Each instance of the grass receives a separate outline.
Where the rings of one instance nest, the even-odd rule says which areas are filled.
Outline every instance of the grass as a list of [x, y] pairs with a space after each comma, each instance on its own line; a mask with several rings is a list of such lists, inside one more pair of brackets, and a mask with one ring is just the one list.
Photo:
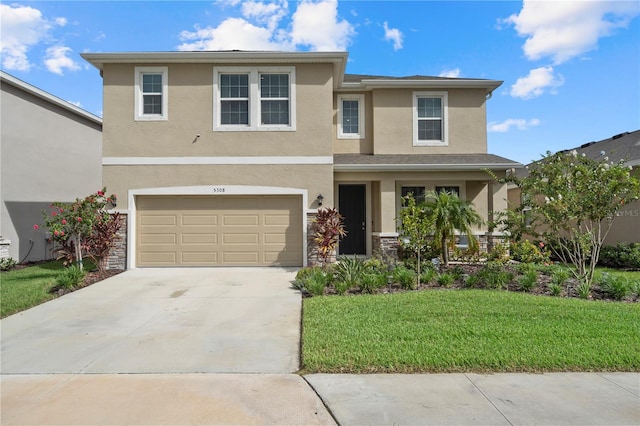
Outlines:
[[555, 298], [502, 291], [475, 290], [404, 292], [387, 295], [366, 295], [346, 297], [317, 297], [304, 299], [303, 340], [303, 372], [363, 373], [456, 372], [468, 371], [483, 372], [502, 371], [640, 371], [640, 304], [618, 303]]
[[[64, 268], [60, 261], [51, 261], [22, 268], [0, 273], [0, 319], [27, 309], [57, 297], [58, 296], [50, 291], [56, 284], [56, 278]], [[85, 260], [85, 269], [90, 270], [96, 266], [92, 262]]]
[[61, 262], [53, 261], [0, 273], [0, 319], [52, 299], [56, 296], [50, 292], [55, 283], [55, 278], [63, 268]]

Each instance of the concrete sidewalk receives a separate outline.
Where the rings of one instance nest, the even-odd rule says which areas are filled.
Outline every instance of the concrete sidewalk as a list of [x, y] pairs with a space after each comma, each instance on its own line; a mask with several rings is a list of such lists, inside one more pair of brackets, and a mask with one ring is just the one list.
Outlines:
[[305, 378], [322, 398], [339, 424], [344, 426], [349, 425], [640, 425], [640, 373], [550, 373], [545, 374], [427, 374], [405, 375], [355, 375], [325, 374], [309, 375]]

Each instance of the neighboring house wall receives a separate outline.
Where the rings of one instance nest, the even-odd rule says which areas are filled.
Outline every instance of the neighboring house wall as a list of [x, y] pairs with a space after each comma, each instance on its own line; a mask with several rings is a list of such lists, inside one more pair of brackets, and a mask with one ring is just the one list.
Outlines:
[[1, 101], [1, 221], [0, 236], [11, 241], [9, 256], [20, 261], [35, 261], [51, 258], [51, 247], [46, 238], [46, 230], [41, 226], [39, 230], [34, 230], [33, 224], [43, 224], [41, 211], [56, 201], [69, 202], [99, 190], [102, 184], [101, 167], [101, 119], [2, 72], [0, 103]]

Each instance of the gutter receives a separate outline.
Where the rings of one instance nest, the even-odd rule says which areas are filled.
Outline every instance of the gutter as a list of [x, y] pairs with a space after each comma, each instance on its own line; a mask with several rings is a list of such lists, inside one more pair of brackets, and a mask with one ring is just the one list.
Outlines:
[[490, 164], [333, 164], [334, 171], [349, 172], [378, 171], [384, 172], [399, 171], [476, 171], [484, 169], [497, 170], [506, 170], [524, 167], [519, 163], [492, 163]]

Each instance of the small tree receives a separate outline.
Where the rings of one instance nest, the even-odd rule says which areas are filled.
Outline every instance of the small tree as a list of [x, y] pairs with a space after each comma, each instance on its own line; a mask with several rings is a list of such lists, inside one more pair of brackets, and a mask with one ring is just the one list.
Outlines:
[[329, 258], [335, 251], [338, 243], [347, 233], [343, 224], [343, 216], [334, 208], [322, 208], [318, 210], [316, 217], [312, 221], [312, 230], [313, 240], [317, 246], [324, 268], [329, 262]]
[[600, 160], [593, 160], [574, 151], [567, 153], [563, 152], [554, 154], [548, 152], [542, 159], [530, 166], [528, 175], [524, 177], [511, 176], [500, 181], [516, 184], [522, 191], [522, 204], [518, 211], [523, 212], [528, 211], [529, 232], [532, 236], [544, 238], [553, 252], [563, 263], [574, 265], [574, 276], [589, 289], [592, 283], [601, 248], [610, 229], [617, 210], [640, 197], [640, 184], [637, 178], [633, 176], [631, 167], [625, 166], [623, 161], [613, 164], [605, 156]]
[[113, 243], [120, 225], [119, 218], [108, 213], [106, 209], [107, 205], [116, 205], [116, 195], [105, 196], [106, 188], [99, 191], [82, 199], [78, 198], [74, 203], [57, 202], [52, 204], [49, 212], [45, 211], [42, 212], [45, 225], [49, 230], [52, 240], [59, 244], [63, 253], [71, 255], [82, 271], [83, 267], [82, 259], [85, 253], [97, 261], [98, 267], [101, 267], [99, 259], [107, 254]]
[[428, 215], [432, 218], [435, 234], [435, 241], [441, 252], [444, 266], [448, 266], [448, 256], [449, 242], [453, 243], [456, 230], [467, 236], [470, 248], [477, 248], [477, 240], [473, 234], [472, 226], [476, 225], [479, 226], [483, 223], [481, 218], [470, 203], [462, 200], [455, 194], [444, 191], [438, 192], [431, 191], [426, 194], [426, 199], [424, 206]]
[[434, 231], [433, 222], [427, 211], [423, 206], [418, 204], [412, 193], [402, 198], [402, 202], [403, 206], [400, 212], [399, 219], [399, 228], [403, 247], [416, 254], [417, 258], [417, 279], [419, 284], [421, 272], [421, 255], [429, 246], [429, 242]]

